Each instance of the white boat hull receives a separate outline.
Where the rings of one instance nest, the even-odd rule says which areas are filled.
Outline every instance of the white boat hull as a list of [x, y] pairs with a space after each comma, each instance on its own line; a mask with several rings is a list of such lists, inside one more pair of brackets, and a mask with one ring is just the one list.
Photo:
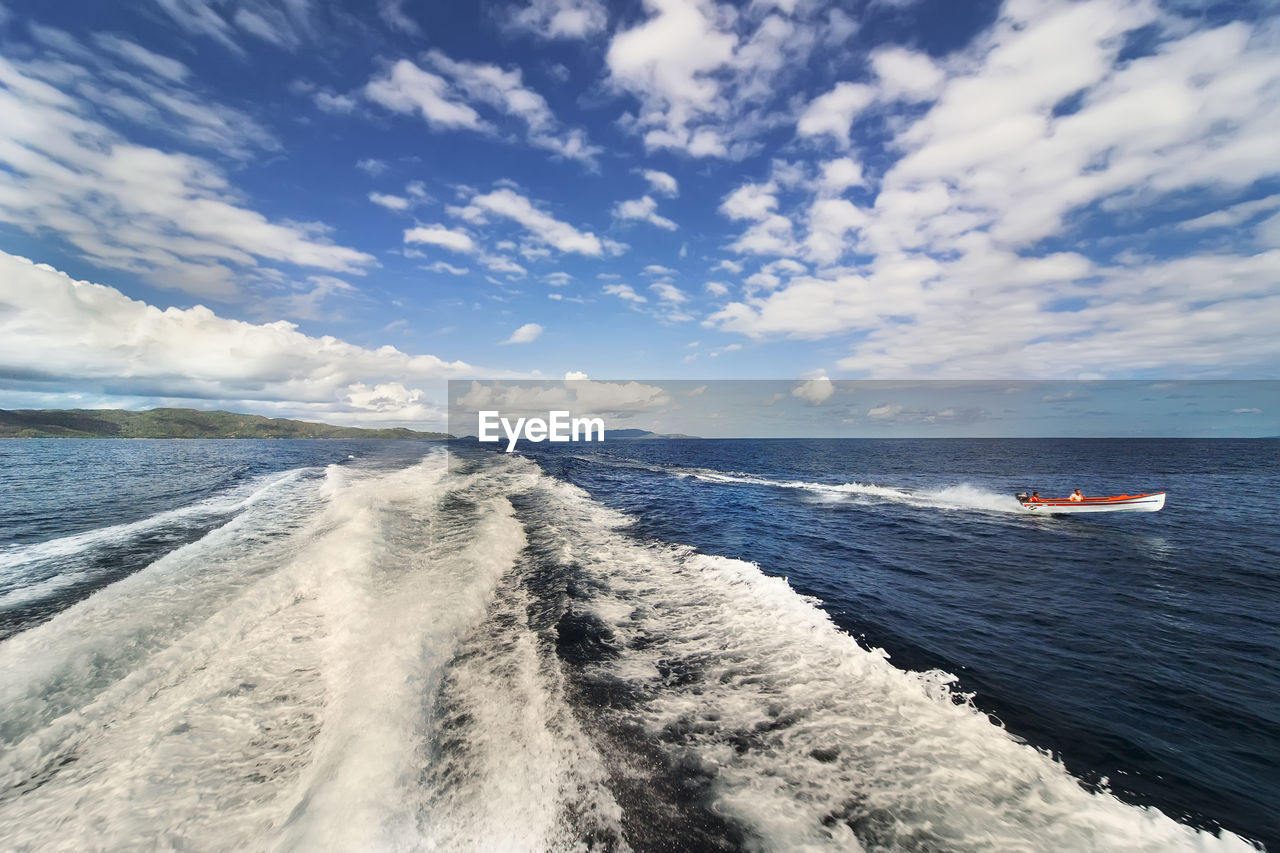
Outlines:
[[1022, 509], [1028, 513], [1047, 515], [1111, 512], [1157, 512], [1165, 506], [1165, 491], [1143, 495], [1096, 498], [1087, 498], [1082, 501], [1074, 502], [1063, 499], [1057, 499], [1021, 502]]

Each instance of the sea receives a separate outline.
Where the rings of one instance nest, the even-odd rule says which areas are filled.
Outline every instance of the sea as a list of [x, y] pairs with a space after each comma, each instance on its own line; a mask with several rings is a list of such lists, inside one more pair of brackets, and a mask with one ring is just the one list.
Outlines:
[[[647, 440], [532, 446], [510, 455], [458, 441], [0, 440], [0, 847], [6, 850], [681, 851], [1149, 851], [1280, 849], [1280, 439]], [[1062, 495], [1077, 487], [1087, 495], [1168, 491], [1161, 513], [1043, 517], [1020, 511], [1015, 491]]]

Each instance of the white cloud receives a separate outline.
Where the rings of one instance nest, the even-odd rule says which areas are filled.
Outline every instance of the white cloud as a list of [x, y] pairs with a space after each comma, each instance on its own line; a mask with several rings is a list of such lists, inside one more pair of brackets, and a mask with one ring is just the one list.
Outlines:
[[157, 54], [125, 38], [110, 33], [96, 33], [93, 37], [94, 43], [100, 48], [136, 66], [149, 71], [175, 83], [181, 83], [189, 76], [190, 70], [183, 63], [168, 57]]
[[[446, 362], [432, 355], [411, 355], [389, 346], [371, 350], [331, 337], [307, 337], [286, 321], [257, 324], [223, 318], [203, 306], [161, 309], [127, 297], [111, 287], [76, 281], [51, 268], [0, 251], [0, 301], [9, 306], [0, 316], [0, 371], [25, 388], [177, 400], [190, 399], [235, 410], [271, 408], [334, 422], [364, 423], [441, 420], [438, 408], [426, 405], [419, 391], [423, 386], [480, 371], [462, 362]], [[400, 395], [399, 407], [388, 403]]]
[[418, 226], [404, 231], [404, 243], [409, 244], [413, 243], [436, 245], [460, 253], [470, 253], [476, 251], [476, 246], [472, 238], [464, 231], [456, 229], [450, 229], [442, 225]]
[[614, 207], [614, 216], [621, 220], [635, 220], [647, 222], [662, 229], [672, 231], [677, 229], [676, 223], [656, 213], [657, 203], [651, 196], [645, 196], [639, 199], [620, 202]]
[[390, 210], [401, 212], [409, 209], [411, 203], [409, 199], [403, 197], [375, 192], [368, 193], [369, 200], [374, 203]]
[[165, 12], [183, 29], [192, 34], [205, 36], [216, 40], [235, 53], [243, 54], [243, 50], [232, 38], [232, 26], [215, 11], [207, 0], [156, 0], [157, 5]]
[[869, 220], [866, 212], [844, 199], [827, 199], [816, 200], [809, 209], [809, 233], [804, 243], [808, 256], [821, 263], [832, 263], [838, 260], [850, 246], [846, 241], [846, 235], [865, 226]]
[[447, 273], [451, 275], [458, 276], [466, 275], [470, 269], [453, 265], [443, 261], [438, 261], [426, 267], [428, 271], [440, 273]]
[[938, 94], [944, 81], [944, 74], [927, 54], [913, 52], [900, 47], [890, 47], [876, 50], [870, 55], [871, 64], [879, 80], [879, 88], [881, 96], [890, 100], [899, 99], [910, 101], [930, 100]]
[[1259, 215], [1271, 212], [1280, 208], [1280, 193], [1263, 198], [1238, 204], [1180, 223], [1178, 227], [1184, 230], [1201, 230], [1215, 228], [1228, 228], [1237, 226]]
[[422, 32], [420, 26], [405, 12], [404, 7], [405, 0], [378, 0], [378, 12], [383, 21], [392, 29], [408, 35], [418, 35]]
[[650, 264], [643, 267], [643, 272], [648, 275], [666, 276], [673, 275], [677, 272], [673, 269], [659, 264]]
[[525, 5], [511, 7], [510, 27], [532, 33], [546, 39], [584, 39], [601, 32], [606, 28], [608, 19], [606, 8], [599, 0], [530, 0]]
[[[790, 223], [804, 224], [803, 255], [821, 264], [857, 263], [798, 276], [787, 285], [731, 303], [712, 316], [709, 325], [750, 335], [810, 338], [853, 332], [859, 335], [839, 367], [872, 375], [1111, 375], [1164, 367], [1196, 372], [1259, 368], [1280, 349], [1262, 328], [1280, 323], [1276, 296], [1264, 284], [1279, 260], [1280, 219], [1257, 221], [1278, 207], [1266, 199], [1242, 202], [1181, 224], [1185, 232], [1251, 225], [1229, 239], [1258, 253], [1220, 248], [1204, 255], [1190, 236], [1185, 247], [1145, 257], [1140, 250], [1108, 259], [1105, 239], [1113, 216], [1141, 220], [1167, 200], [1187, 206], [1198, 196], [1229, 200], [1280, 171], [1272, 142], [1280, 132], [1280, 63], [1269, 29], [1240, 22], [1198, 29], [1151, 4], [1121, 0], [1031, 0], [1006, 4], [994, 28], [942, 65], [903, 51], [878, 52], [871, 60], [878, 79], [871, 92], [844, 89], [845, 101], [810, 113], [803, 131], [847, 141], [850, 121], [875, 100], [933, 100], [928, 109], [889, 121], [891, 162], [875, 185], [865, 184], [874, 202], [861, 207], [830, 195], [847, 179], [824, 171], [807, 199], [787, 210], [776, 193], [748, 187], [720, 212], [753, 223], [731, 249], [781, 256], [791, 247]], [[1119, 61], [1126, 34], [1142, 27], [1154, 40], [1149, 53]], [[1051, 252], [1040, 243], [1046, 238], [1077, 243], [1082, 250]]]
[[485, 131], [491, 128], [470, 105], [453, 98], [448, 82], [441, 76], [424, 70], [409, 60], [402, 59], [393, 64], [383, 76], [376, 77], [366, 85], [364, 92], [369, 99], [393, 111], [406, 114], [419, 113], [434, 129], [467, 129], [475, 131]]
[[732, 219], [765, 220], [777, 207], [779, 202], [776, 195], [777, 187], [772, 182], [764, 184], [746, 184], [733, 191], [724, 199], [719, 209], [721, 213]]
[[[163, 74], [137, 74], [138, 63], [147, 63], [177, 73], [164, 65], [164, 57], [144, 51], [131, 43], [113, 36], [95, 38], [104, 42], [96, 52], [63, 30], [30, 24], [31, 35], [46, 48], [39, 59], [25, 61], [14, 59], [12, 67], [14, 74], [41, 81], [75, 100], [57, 103], [89, 118], [97, 110], [128, 125], [142, 126], [149, 133], [166, 136], [244, 160], [263, 150], [278, 150], [281, 144], [249, 114], [216, 102], [201, 92], [189, 90]], [[33, 90], [10, 79], [8, 84], [16, 92], [35, 95]], [[125, 65], [114, 65], [112, 57], [124, 60]]]
[[316, 105], [321, 111], [333, 114], [344, 115], [350, 114], [356, 109], [357, 101], [353, 96], [322, 91], [318, 91], [313, 94], [313, 99]]
[[504, 186], [492, 192], [472, 198], [468, 206], [457, 211], [459, 216], [470, 222], [484, 221], [486, 213], [513, 220], [525, 228], [533, 238], [560, 251], [595, 256], [602, 254], [603, 248], [600, 239], [590, 232], [582, 232], [571, 226], [534, 207], [529, 199]]
[[520, 69], [507, 71], [495, 65], [453, 60], [439, 50], [433, 50], [426, 55], [430, 64], [452, 81], [452, 85], [470, 101], [482, 103], [505, 115], [519, 119], [527, 126], [529, 143], [568, 158], [593, 163], [600, 149], [590, 144], [584, 131], [577, 129], [563, 131], [542, 95], [524, 86]]
[[523, 267], [506, 257], [495, 255], [486, 255], [481, 258], [481, 262], [489, 269], [494, 272], [502, 273], [512, 277], [519, 278], [527, 275], [527, 270]]
[[509, 338], [501, 342], [501, 345], [530, 343], [540, 337], [543, 331], [543, 327], [536, 323], [528, 323], [521, 326], [512, 333]]
[[650, 285], [650, 289], [658, 293], [660, 299], [665, 302], [678, 305], [688, 301], [688, 296], [677, 287], [668, 283], [659, 282], [654, 284]]
[[648, 301], [644, 296], [637, 294], [631, 286], [624, 284], [612, 284], [605, 285], [602, 289], [605, 294], [616, 296], [625, 301], [629, 301], [635, 303], [644, 303]]
[[899, 404], [884, 404], [871, 408], [867, 412], [867, 417], [874, 419], [883, 420], [892, 419], [903, 413], [904, 407]]
[[762, 218], [751, 226], [736, 240], [729, 247], [733, 252], [762, 255], [793, 255], [799, 253], [799, 248], [795, 243], [791, 220], [785, 216], [773, 214]]
[[712, 281], [705, 284], [706, 291], [714, 297], [722, 297], [727, 295], [730, 291], [728, 286], [720, 282]]
[[730, 62], [738, 40], [735, 35], [718, 30], [711, 7], [692, 0], [648, 0], [645, 5], [653, 16], [631, 28], [616, 33], [605, 58], [614, 84], [637, 94], [642, 100], [641, 128], [646, 129], [645, 140], [647, 147], [680, 147], [694, 156], [722, 155], [725, 149], [717, 133], [712, 129], [691, 130], [690, 124], [704, 115], [719, 111], [719, 87], [710, 74]]
[[804, 137], [828, 135], [847, 147], [850, 141], [850, 130], [854, 118], [874, 101], [877, 92], [873, 87], [863, 84], [844, 82], [838, 84], [829, 92], [814, 99], [801, 115], [797, 123], [797, 133]]
[[839, 194], [851, 187], [866, 186], [860, 164], [848, 157], [843, 157], [821, 163], [821, 175], [819, 179], [819, 188], [823, 193]]
[[679, 195], [678, 184], [675, 178], [668, 173], [656, 170], [646, 170], [642, 173], [653, 191], [658, 194], [671, 197]]
[[820, 405], [830, 398], [836, 391], [831, 380], [825, 376], [821, 376], [796, 386], [791, 392], [792, 396], [800, 399], [812, 406]]
[[[89, 117], [89, 107], [77, 98], [31, 76], [7, 60], [0, 58], [0, 145], [0, 221], [32, 232], [49, 231], [58, 234], [82, 255], [103, 266], [138, 273], [155, 285], [228, 299], [237, 292], [239, 271], [253, 272], [261, 259], [342, 272], [359, 272], [375, 260], [365, 252], [329, 243], [323, 224], [274, 222], [248, 207], [220, 168], [203, 158], [136, 145]], [[218, 118], [214, 106], [194, 104], [178, 94], [156, 91], [154, 96], [189, 115], [192, 122]]]
[[376, 177], [384, 173], [389, 167], [385, 161], [374, 158], [368, 158], [357, 161], [356, 167], [373, 177]]

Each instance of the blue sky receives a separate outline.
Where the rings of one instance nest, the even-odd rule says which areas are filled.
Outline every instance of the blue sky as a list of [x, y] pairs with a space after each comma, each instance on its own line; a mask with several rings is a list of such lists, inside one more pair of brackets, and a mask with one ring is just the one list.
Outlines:
[[1280, 8], [1273, 2], [1207, 4], [1126, 0], [824, 3], [807, 0], [481, 3], [331, 2], [324, 0], [142, 0], [132, 4], [0, 2], [0, 407], [198, 405], [359, 424], [442, 425], [445, 380], [472, 377], [848, 378], [1087, 379], [1277, 378], [1280, 371]]

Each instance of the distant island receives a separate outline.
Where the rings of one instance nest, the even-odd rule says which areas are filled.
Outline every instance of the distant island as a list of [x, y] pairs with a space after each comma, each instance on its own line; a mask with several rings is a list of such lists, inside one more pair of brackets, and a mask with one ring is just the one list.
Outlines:
[[182, 408], [158, 408], [144, 411], [108, 409], [36, 410], [0, 410], [0, 438], [119, 438], [164, 439], [184, 438], [201, 439], [446, 439], [452, 437], [446, 433], [417, 431], [403, 428], [385, 429], [365, 429], [222, 411], [205, 411]]
[[675, 433], [667, 434], [661, 434], [642, 429], [619, 429], [615, 430], [605, 430], [604, 436], [605, 440], [624, 439], [689, 439], [698, 438], [695, 436]]

